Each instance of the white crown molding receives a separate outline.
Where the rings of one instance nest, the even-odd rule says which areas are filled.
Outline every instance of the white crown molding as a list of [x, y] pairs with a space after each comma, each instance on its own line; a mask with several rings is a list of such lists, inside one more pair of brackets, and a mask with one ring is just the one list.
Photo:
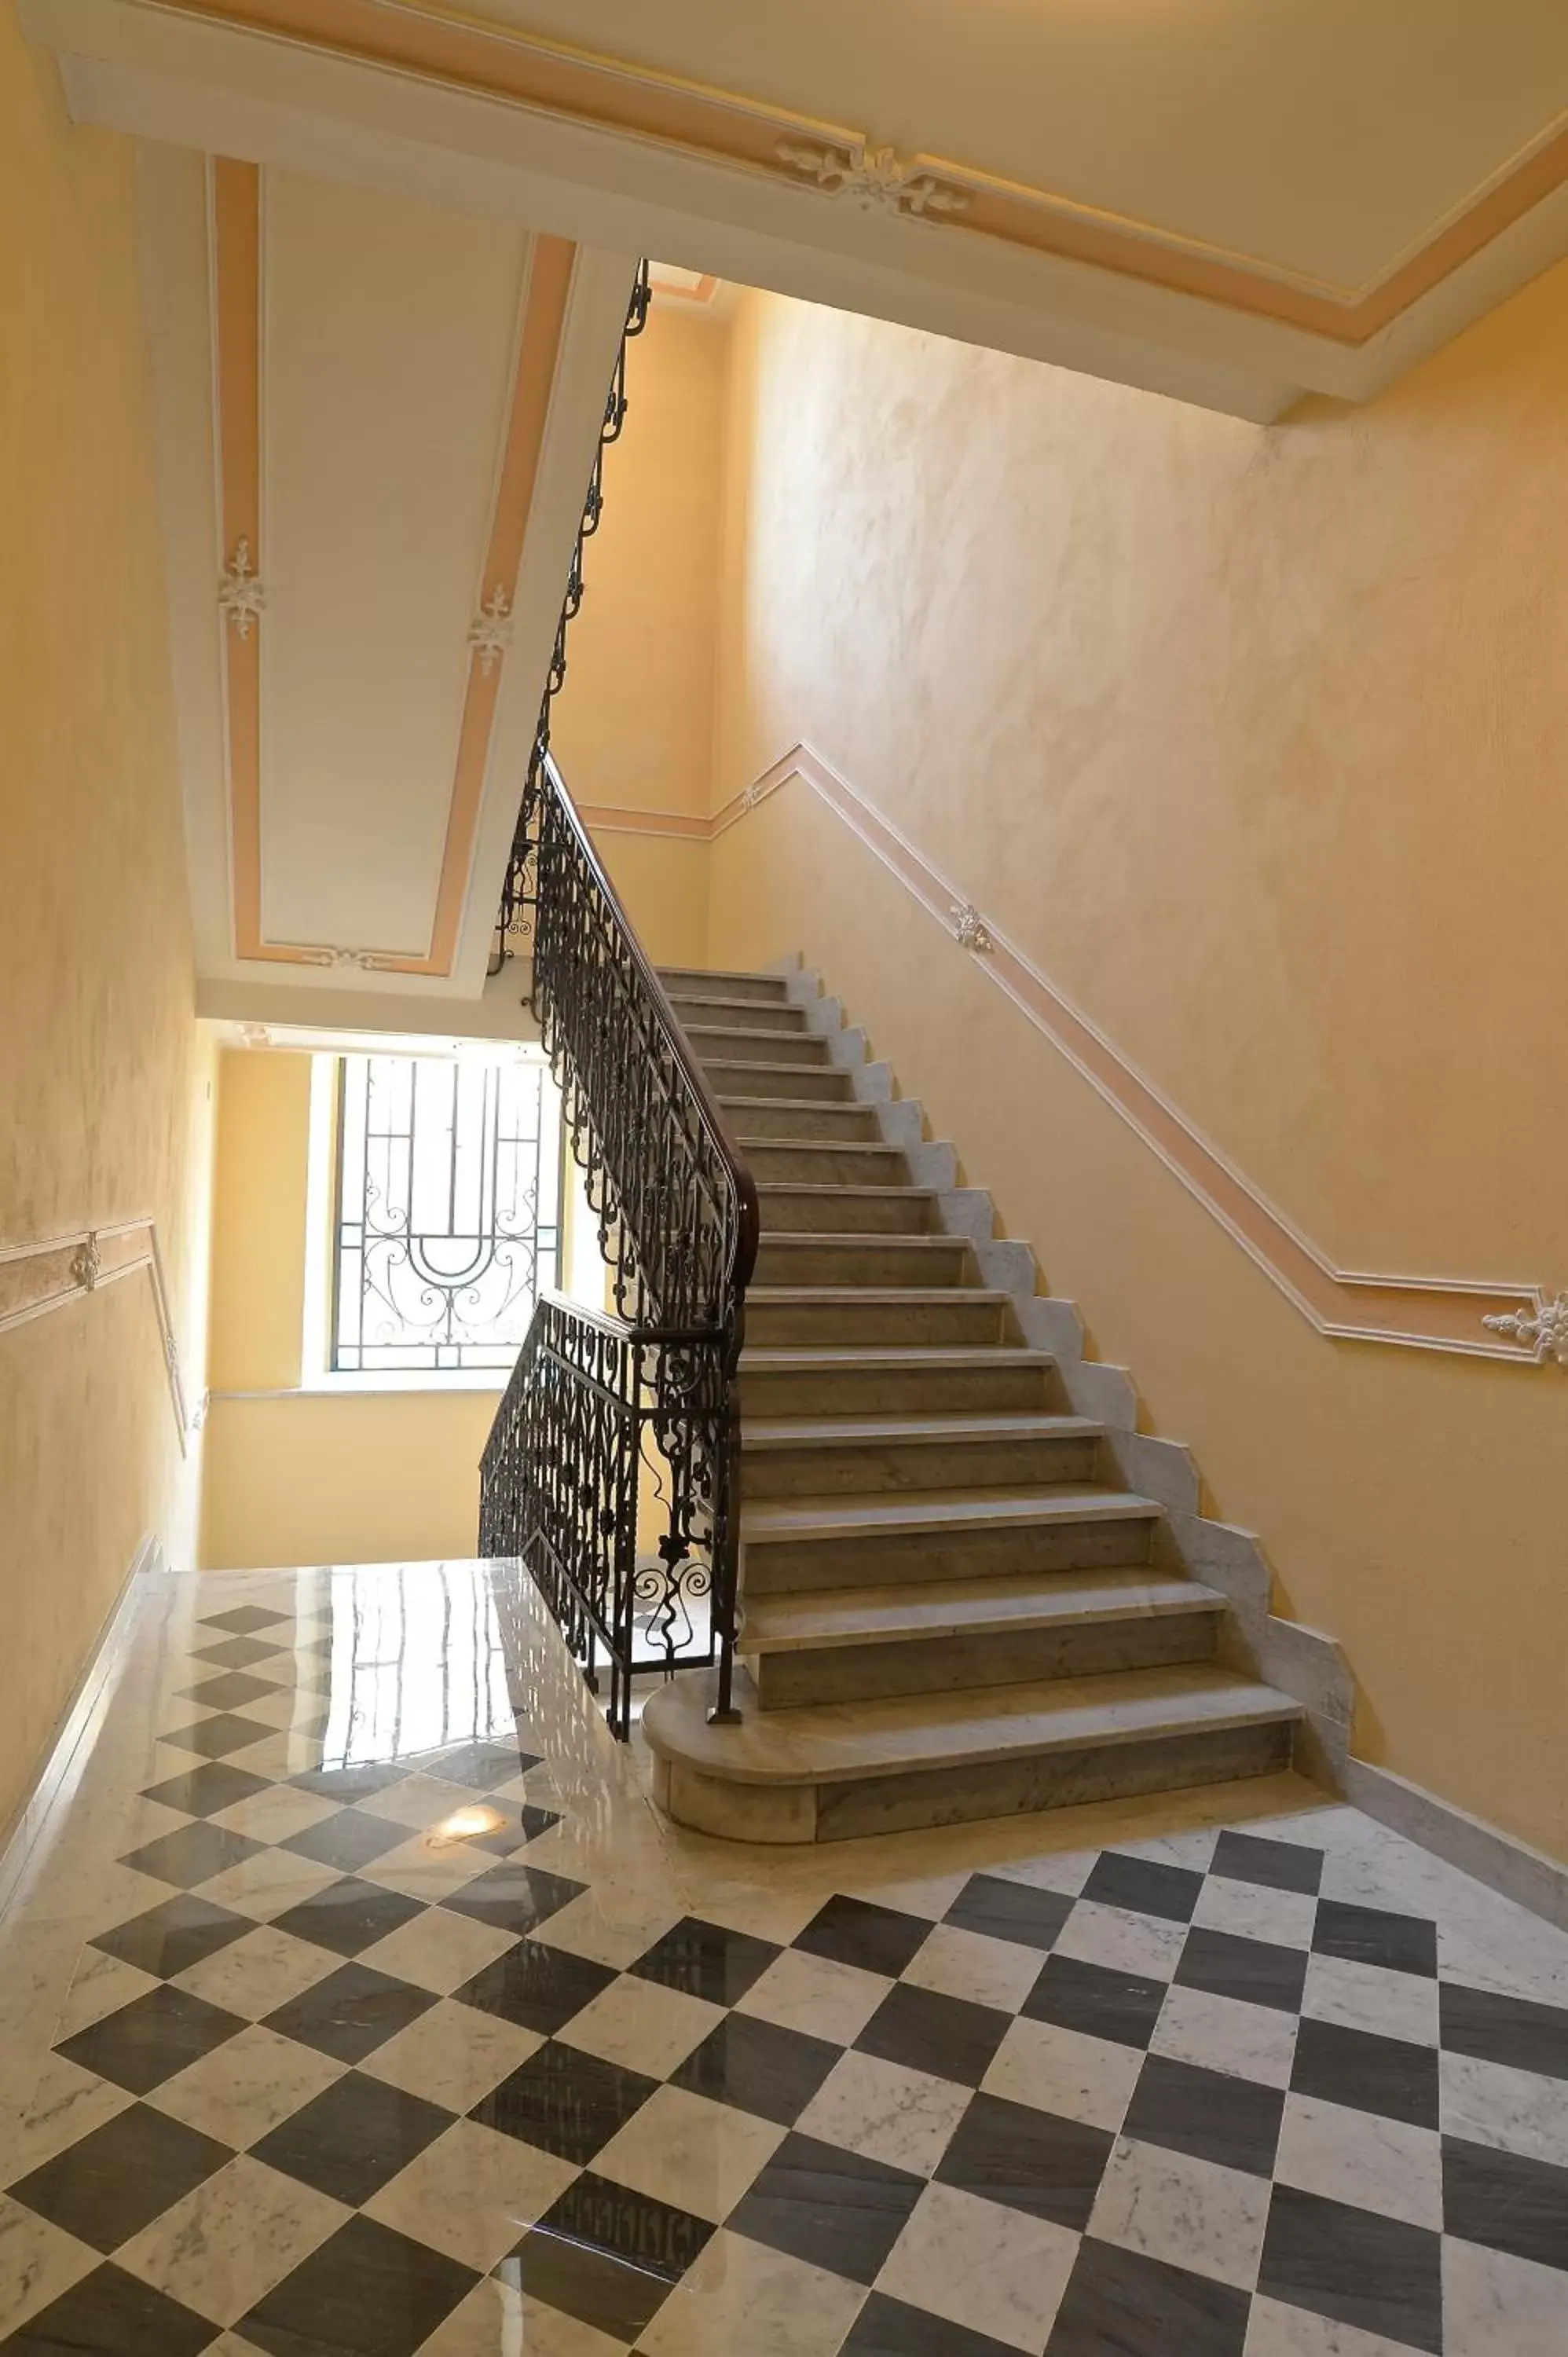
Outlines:
[[148, 1215], [34, 1240], [0, 1244], [0, 1334], [28, 1323], [145, 1269], [152, 1291], [161, 1351], [182, 1452], [188, 1453], [189, 1437], [205, 1421], [205, 1394], [193, 1410], [188, 1405], [156, 1220]]
[[707, 832], [715, 840], [792, 780], [806, 784], [938, 923], [942, 931], [1130, 1126], [1317, 1331], [1324, 1337], [1447, 1352], [1521, 1365], [1568, 1364], [1568, 1292], [1551, 1297], [1541, 1285], [1479, 1278], [1342, 1270], [1185, 1117], [1027, 956], [982, 913], [961, 887], [937, 868], [815, 749], [801, 741], [714, 813]]

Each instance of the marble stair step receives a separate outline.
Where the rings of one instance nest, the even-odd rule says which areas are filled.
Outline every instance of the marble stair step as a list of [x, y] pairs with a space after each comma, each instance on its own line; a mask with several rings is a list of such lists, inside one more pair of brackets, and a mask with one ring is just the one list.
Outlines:
[[1014, 1339], [1011, 1295], [1002, 1290], [963, 1286], [864, 1287], [795, 1286], [753, 1282], [746, 1297], [746, 1337], [753, 1346], [875, 1348], [928, 1343], [938, 1346], [983, 1345]]
[[796, 1417], [882, 1414], [1022, 1413], [1049, 1409], [1060, 1395], [1054, 1361], [1047, 1354], [997, 1344], [967, 1349], [816, 1350], [746, 1348], [739, 1366], [742, 1418]]
[[1026, 1413], [746, 1419], [742, 1433], [744, 1494], [751, 1501], [800, 1495], [833, 1495], [1022, 1486], [1031, 1483], [1091, 1482], [1099, 1470], [1104, 1427], [1098, 1422], [1070, 1415]]
[[746, 997], [701, 994], [682, 988], [668, 992], [684, 1027], [690, 1031], [693, 1027], [728, 1030], [734, 1028], [761, 1032], [803, 1034], [806, 1028], [806, 1008], [785, 1001], [753, 1000]]
[[734, 1096], [787, 1097], [795, 1100], [854, 1103], [853, 1079], [849, 1070], [824, 1062], [801, 1062], [703, 1055], [700, 1060], [715, 1094], [722, 1100]]
[[897, 1189], [908, 1185], [908, 1165], [901, 1150], [868, 1140], [799, 1139], [757, 1135], [744, 1130], [737, 1138], [759, 1186], [820, 1187], [846, 1186], [859, 1192], [875, 1186]]
[[840, 1286], [862, 1288], [964, 1286], [978, 1277], [972, 1244], [963, 1237], [925, 1234], [802, 1233], [764, 1230], [753, 1283], [763, 1286]]
[[1156, 1501], [1090, 1482], [1068, 1481], [1031, 1485], [751, 1499], [743, 1491], [740, 1524], [743, 1587], [748, 1597], [879, 1584], [909, 1585], [1021, 1573], [1039, 1574], [1148, 1564], [1164, 1511]]
[[683, 1823], [736, 1838], [798, 1843], [936, 1824], [1270, 1772], [1286, 1763], [1301, 1706], [1269, 1686], [1208, 1663], [1036, 1683], [764, 1711], [749, 1676], [736, 1674], [739, 1722], [709, 1724], [713, 1675], [700, 1673], [670, 1681], [643, 1707], [642, 1732], [657, 1763], [655, 1797]]
[[852, 1185], [830, 1180], [817, 1183], [774, 1179], [758, 1171], [753, 1159], [753, 1170], [758, 1183], [763, 1230], [768, 1234], [835, 1235], [931, 1234], [938, 1232], [938, 1199], [934, 1189], [895, 1184]]
[[747, 1095], [742, 1083], [714, 1082], [720, 1107], [734, 1131], [752, 1140], [769, 1139], [794, 1145], [815, 1142], [832, 1145], [861, 1143], [875, 1146], [880, 1138], [875, 1106], [845, 1096], [832, 1100]]
[[727, 1062], [744, 1061], [750, 1058], [774, 1064], [832, 1067], [827, 1040], [800, 1028], [762, 1028], [736, 1026], [714, 1027], [685, 1018], [682, 1018], [689, 1040], [704, 1066], [716, 1060]]
[[663, 968], [656, 969], [667, 993], [673, 996], [685, 992], [717, 992], [725, 996], [785, 1004], [788, 1000], [788, 983], [783, 975], [716, 969]]
[[912, 1589], [880, 1586], [759, 1598], [747, 1603], [740, 1645], [765, 1709], [1094, 1674], [1212, 1658], [1224, 1597], [1187, 1577], [1132, 1567], [1046, 1577], [1023, 1573], [929, 1584]]

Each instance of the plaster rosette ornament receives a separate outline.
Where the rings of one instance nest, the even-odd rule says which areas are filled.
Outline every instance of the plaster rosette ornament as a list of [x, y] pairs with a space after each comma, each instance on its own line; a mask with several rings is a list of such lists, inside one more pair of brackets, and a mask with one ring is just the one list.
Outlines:
[[775, 147], [776, 158], [801, 177], [802, 181], [835, 197], [846, 197], [865, 211], [879, 210], [899, 217], [938, 219], [963, 212], [972, 201], [971, 193], [938, 178], [913, 161], [901, 159], [891, 145], [872, 148], [864, 136], [850, 143], [816, 145], [780, 140]]
[[950, 911], [957, 942], [967, 950], [977, 952], [989, 952], [993, 946], [993, 938], [978, 909], [971, 902], [953, 907]]
[[75, 1283], [90, 1292], [96, 1288], [102, 1271], [102, 1260], [97, 1235], [95, 1232], [89, 1233], [73, 1256], [70, 1265], [70, 1275]]
[[468, 629], [468, 644], [478, 652], [480, 673], [488, 678], [497, 662], [511, 646], [513, 626], [507, 592], [499, 585], [492, 591]]
[[252, 624], [265, 609], [265, 595], [261, 581], [252, 567], [249, 540], [242, 536], [237, 543], [233, 558], [220, 578], [219, 610], [242, 640], [248, 639]]
[[1489, 1330], [1509, 1336], [1526, 1349], [1530, 1350], [1538, 1364], [1552, 1360], [1561, 1367], [1568, 1369], [1568, 1291], [1561, 1291], [1552, 1302], [1537, 1293], [1535, 1308], [1484, 1317], [1483, 1323]]

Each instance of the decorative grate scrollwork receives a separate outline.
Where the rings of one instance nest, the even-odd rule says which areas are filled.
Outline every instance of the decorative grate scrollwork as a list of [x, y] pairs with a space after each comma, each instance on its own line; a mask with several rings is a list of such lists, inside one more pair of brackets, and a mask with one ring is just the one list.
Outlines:
[[[565, 679], [567, 630], [582, 602], [584, 551], [603, 513], [603, 457], [625, 424], [627, 342], [645, 327], [650, 290], [645, 264], [634, 285], [542, 704], [499, 918], [494, 971], [526, 942], [532, 956], [530, 998], [561, 1090], [566, 1135], [582, 1171], [611, 1284], [614, 1312], [594, 1312], [554, 1293], [542, 1297], [483, 1454], [480, 1549], [525, 1563], [596, 1692], [601, 1658], [609, 1664], [608, 1723], [624, 1738], [629, 1728], [631, 1680], [639, 1671], [717, 1664], [714, 1717], [729, 1718], [737, 1604], [738, 1378], [746, 1290], [756, 1259], [759, 1222], [757, 1189], [663, 988], [613, 888], [550, 752], [552, 705]], [[656, 1546], [639, 1555], [639, 1513], [663, 1525]]]

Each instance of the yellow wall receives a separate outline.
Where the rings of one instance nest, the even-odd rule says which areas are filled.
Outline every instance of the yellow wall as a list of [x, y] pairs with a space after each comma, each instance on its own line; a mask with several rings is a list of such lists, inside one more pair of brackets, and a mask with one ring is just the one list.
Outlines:
[[[1564, 1093], [1560, 1080], [1568, 807], [1556, 781], [1568, 733], [1568, 267], [1547, 275], [1362, 411], [1316, 402], [1266, 431], [1106, 384], [773, 297], [748, 298], [736, 330], [715, 805], [805, 737], [972, 897], [1247, 1176], [1343, 1267], [1562, 1283]], [[1561, 1775], [1568, 1396], [1559, 1374], [1321, 1340], [1155, 1159], [800, 784], [724, 835], [713, 853], [709, 952], [721, 966], [804, 950], [998, 1202], [1007, 1230], [1035, 1243], [1052, 1289], [1079, 1297], [1101, 1355], [1133, 1366], [1154, 1427], [1193, 1445], [1219, 1513], [1262, 1533], [1288, 1609], [1342, 1639], [1364, 1695], [1357, 1748], [1559, 1854], [1568, 1855], [1568, 1781]]]
[[202, 1564], [211, 1568], [471, 1556], [478, 1542], [478, 1462], [501, 1389], [354, 1392], [302, 1389], [311, 1059], [302, 1054], [231, 1049], [222, 1054], [214, 1200], [211, 1378], [203, 1503]]
[[[0, 7], [0, 1244], [148, 1214], [156, 1219], [192, 1405], [203, 1383], [206, 1171], [210, 1063], [193, 1018], [193, 984], [129, 143], [68, 124], [52, 62], [23, 43], [7, 0]], [[147, 1277], [138, 1275], [0, 1337], [0, 1581], [6, 1636], [0, 1685], [0, 1825], [26, 1791], [139, 1545], [150, 1534], [188, 1561], [197, 1463], [181, 1459]]]
[[[711, 804], [721, 523], [719, 449], [725, 414], [728, 334], [723, 320], [668, 297], [655, 300], [646, 330], [628, 349], [628, 428], [606, 457], [604, 521], [585, 550], [585, 598], [569, 637], [567, 683], [556, 708], [553, 743], [569, 787], [578, 803], [704, 817]], [[702, 963], [706, 914], [706, 848], [702, 843], [632, 834], [601, 824], [595, 831], [601, 855], [647, 948], [661, 963]]]

